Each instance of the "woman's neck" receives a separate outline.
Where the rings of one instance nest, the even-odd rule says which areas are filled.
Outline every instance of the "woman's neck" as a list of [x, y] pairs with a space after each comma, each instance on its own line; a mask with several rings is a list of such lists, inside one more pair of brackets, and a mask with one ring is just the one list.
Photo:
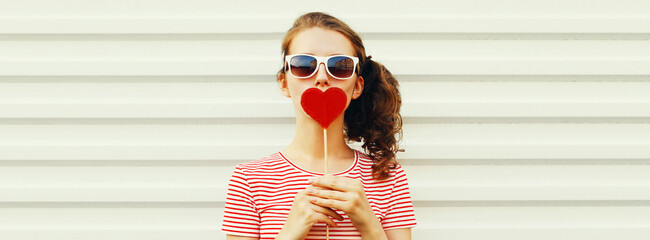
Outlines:
[[[323, 136], [324, 132], [322, 127], [314, 121], [308, 118], [296, 118], [296, 133], [293, 140], [283, 152], [289, 155], [293, 162], [297, 162], [305, 167], [312, 166], [316, 166], [317, 169], [309, 169], [321, 172], [318, 166], [323, 166], [324, 158], [324, 140]], [[332, 165], [329, 170], [337, 170], [345, 167], [349, 164], [349, 160], [354, 156], [354, 152], [346, 143], [343, 134], [343, 113], [327, 128], [327, 146], [328, 164]]]

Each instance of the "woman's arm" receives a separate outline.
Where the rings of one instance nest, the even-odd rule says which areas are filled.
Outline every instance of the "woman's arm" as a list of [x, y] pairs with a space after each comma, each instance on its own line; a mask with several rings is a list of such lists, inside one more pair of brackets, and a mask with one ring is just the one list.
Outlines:
[[241, 236], [229, 235], [230, 234], [226, 235], [226, 239], [229, 240], [259, 240], [259, 238], [243, 237]]
[[411, 240], [411, 228], [401, 228], [397, 229], [393, 229], [385, 230], [385, 233], [388, 239], [389, 240]]

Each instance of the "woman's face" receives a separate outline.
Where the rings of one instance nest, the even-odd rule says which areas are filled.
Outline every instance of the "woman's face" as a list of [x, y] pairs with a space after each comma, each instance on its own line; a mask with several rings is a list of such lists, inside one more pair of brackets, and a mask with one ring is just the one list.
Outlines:
[[[351, 100], [359, 97], [363, 89], [364, 82], [362, 77], [360, 77], [355, 73], [351, 78], [342, 80], [334, 78], [328, 74], [324, 64], [322, 62], [314, 75], [308, 78], [300, 79], [293, 76], [288, 72], [279, 76], [283, 94], [287, 97], [292, 98], [297, 113], [306, 116], [300, 104], [300, 98], [302, 94], [306, 89], [314, 87], [324, 91], [332, 87], [340, 88], [346, 93], [347, 97], [346, 109]], [[342, 34], [336, 31], [316, 27], [302, 31], [295, 36], [290, 45], [287, 55], [296, 54], [308, 54], [316, 56], [347, 55], [356, 56], [351, 42]]]

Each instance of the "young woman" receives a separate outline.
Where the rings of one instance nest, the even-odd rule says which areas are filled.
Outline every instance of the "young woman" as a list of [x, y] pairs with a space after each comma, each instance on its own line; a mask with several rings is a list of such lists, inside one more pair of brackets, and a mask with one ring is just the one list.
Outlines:
[[[292, 99], [296, 114], [296, 134], [290, 145], [281, 151], [259, 160], [237, 165], [229, 184], [222, 228], [228, 239], [325, 239], [328, 224], [330, 239], [411, 239], [410, 229], [416, 225], [412, 203], [405, 173], [395, 160], [395, 153], [399, 150], [397, 144], [402, 125], [400, 112], [401, 100], [397, 82], [385, 67], [366, 56], [365, 49], [359, 36], [342, 21], [324, 13], [314, 12], [299, 17], [285, 36], [282, 46], [284, 66], [277, 75], [283, 95]], [[330, 88], [341, 88], [347, 97], [346, 110], [337, 117], [327, 129], [327, 152], [328, 169], [324, 169], [323, 131], [321, 125], [305, 113], [300, 103], [302, 94], [308, 88], [317, 88], [324, 91]], [[351, 149], [345, 141], [361, 141], [367, 154]]]

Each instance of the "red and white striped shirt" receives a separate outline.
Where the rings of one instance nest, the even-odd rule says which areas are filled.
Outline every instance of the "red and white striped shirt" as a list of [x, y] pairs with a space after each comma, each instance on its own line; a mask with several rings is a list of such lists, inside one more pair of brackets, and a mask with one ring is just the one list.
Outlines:
[[[281, 151], [262, 159], [237, 165], [229, 183], [222, 227], [222, 231], [228, 234], [265, 239], [274, 239], [284, 225], [296, 194], [305, 189], [309, 185], [307, 180], [314, 177], [324, 175], [300, 168], [283, 155]], [[365, 154], [355, 150], [355, 162], [349, 169], [332, 175], [342, 176], [361, 180], [365, 190], [367, 198], [375, 214], [385, 230], [399, 228], [410, 228], [416, 225], [413, 207], [406, 176], [404, 170], [398, 165], [390, 171], [390, 178], [383, 180], [377, 180], [372, 177], [372, 160]], [[330, 227], [330, 239], [361, 239], [360, 234], [347, 216], [340, 210], [335, 211], [344, 217], [344, 221], [335, 220], [338, 226], [336, 228]], [[310, 231], [306, 239], [325, 239], [325, 223], [317, 223]]]

